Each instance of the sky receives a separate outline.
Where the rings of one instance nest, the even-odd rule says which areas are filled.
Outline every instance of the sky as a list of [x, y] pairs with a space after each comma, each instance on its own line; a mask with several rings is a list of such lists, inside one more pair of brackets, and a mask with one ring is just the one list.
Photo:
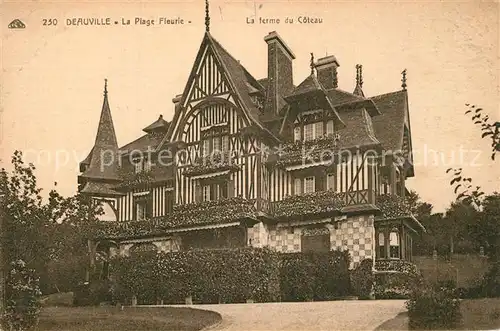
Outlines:
[[[263, 38], [271, 31], [277, 31], [297, 56], [293, 64], [294, 83], [299, 84], [310, 72], [309, 63], [311, 51], [316, 58], [334, 54], [339, 62], [339, 88], [352, 92], [355, 85], [355, 64], [363, 64], [364, 95], [371, 96], [401, 90], [401, 71], [406, 68], [416, 176], [408, 180], [407, 186], [417, 191], [423, 200], [433, 204], [435, 212], [443, 211], [455, 197], [445, 170], [450, 167], [462, 167], [465, 175], [488, 194], [500, 188], [500, 166], [490, 159], [490, 142], [481, 139], [479, 130], [464, 113], [468, 102], [483, 107], [492, 119], [499, 120], [499, 5], [493, 2], [465, 1], [458, 2], [418, 1], [407, 2], [359, 1], [230, 1], [212, 0], [210, 6], [212, 35], [257, 78], [267, 77], [267, 45]], [[104, 79], [108, 79], [109, 101], [119, 144], [124, 145], [142, 135], [142, 129], [157, 119], [161, 113], [168, 121], [173, 115], [172, 98], [183, 91], [204, 33], [204, 2], [199, 0], [184, 2], [121, 2], [117, 1], [74, 3], [59, 1], [4, 2], [1, 6], [1, 53], [0, 152], [3, 166], [8, 167], [13, 150], [23, 150], [26, 161], [35, 163], [40, 186], [47, 192], [57, 183], [57, 189], [64, 195], [75, 194], [77, 186], [78, 164], [86, 156], [93, 145], [102, 104]], [[121, 23], [108, 26], [74, 26], [66, 23], [73, 18], [108, 18]], [[184, 25], [135, 25], [135, 18], [153, 19], [157, 22], [160, 17], [185, 19]], [[247, 17], [280, 18], [280, 24], [247, 24]], [[298, 16], [321, 18], [321, 24], [298, 24]], [[25, 23], [26, 29], [7, 29], [8, 23], [17, 18]], [[121, 25], [122, 18], [131, 20], [131, 25]], [[287, 17], [295, 19], [293, 24], [283, 22]]]

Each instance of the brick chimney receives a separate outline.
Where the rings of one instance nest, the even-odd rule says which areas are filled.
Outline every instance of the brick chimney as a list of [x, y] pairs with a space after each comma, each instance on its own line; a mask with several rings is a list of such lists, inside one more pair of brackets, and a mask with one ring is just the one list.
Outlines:
[[268, 77], [266, 99], [266, 110], [277, 114], [285, 104], [285, 102], [283, 98], [293, 90], [293, 72], [292, 62], [296, 57], [280, 36], [274, 31], [268, 34], [264, 39], [268, 45]]
[[315, 65], [317, 72], [317, 76], [319, 81], [326, 90], [339, 87], [338, 86], [337, 68], [340, 66], [334, 55], [329, 56], [318, 59]]

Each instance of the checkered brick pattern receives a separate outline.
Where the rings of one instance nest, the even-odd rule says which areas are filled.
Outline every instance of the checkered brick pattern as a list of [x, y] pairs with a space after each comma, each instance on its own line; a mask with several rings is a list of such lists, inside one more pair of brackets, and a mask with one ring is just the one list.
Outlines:
[[279, 252], [301, 252], [301, 229], [298, 227], [287, 227], [279, 228], [280, 227], [269, 230], [269, 247]]
[[268, 245], [268, 230], [266, 226], [262, 223], [258, 223], [253, 226], [253, 227], [248, 229], [248, 241], [247, 245], [249, 246], [261, 248]]
[[331, 235], [330, 239], [332, 248], [345, 250], [349, 250], [352, 260], [350, 267], [353, 268], [357, 266], [362, 259], [369, 258], [374, 258], [374, 235], [373, 216], [363, 216], [350, 217], [337, 223], [337, 225], [330, 229]]

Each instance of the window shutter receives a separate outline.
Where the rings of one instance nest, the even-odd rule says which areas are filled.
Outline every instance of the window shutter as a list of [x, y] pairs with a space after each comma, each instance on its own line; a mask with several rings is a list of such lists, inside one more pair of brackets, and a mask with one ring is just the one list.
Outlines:
[[300, 126], [296, 126], [298, 127], [295, 127], [294, 132], [294, 141], [300, 141], [301, 139], [301, 131]]
[[328, 173], [327, 176], [326, 187], [327, 185], [327, 190], [334, 190], [335, 184], [335, 175], [332, 173]]
[[235, 196], [234, 180], [229, 180], [227, 183], [227, 197], [230, 198]]
[[202, 200], [202, 188], [199, 182], [197, 182], [195, 189], [195, 201], [197, 202], [201, 202]]
[[300, 178], [295, 178], [294, 183], [294, 195], [300, 195], [302, 192], [302, 182]]
[[333, 120], [328, 120], [326, 124], [326, 135], [333, 135], [334, 131], [334, 124]]
[[172, 212], [173, 210], [173, 191], [167, 191], [165, 197], [165, 214], [168, 214]]

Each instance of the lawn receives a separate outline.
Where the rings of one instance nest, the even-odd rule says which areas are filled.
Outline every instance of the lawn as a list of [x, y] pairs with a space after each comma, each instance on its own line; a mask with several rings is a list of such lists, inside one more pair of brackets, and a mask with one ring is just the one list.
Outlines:
[[36, 330], [41, 331], [51, 330], [78, 331], [114, 331], [118, 330], [123, 331], [147, 331], [151, 330], [160, 331], [196, 331], [220, 321], [222, 316], [214, 312], [180, 307], [152, 308], [126, 307], [122, 310], [116, 307], [45, 307], [42, 311], [40, 318], [39, 324]]
[[[500, 301], [499, 297], [494, 299], [473, 299], [462, 300], [461, 305], [462, 323], [458, 329], [463, 330], [496, 330], [500, 329]], [[375, 330], [408, 330], [408, 317], [406, 312], [398, 315], [394, 318], [385, 322]]]

